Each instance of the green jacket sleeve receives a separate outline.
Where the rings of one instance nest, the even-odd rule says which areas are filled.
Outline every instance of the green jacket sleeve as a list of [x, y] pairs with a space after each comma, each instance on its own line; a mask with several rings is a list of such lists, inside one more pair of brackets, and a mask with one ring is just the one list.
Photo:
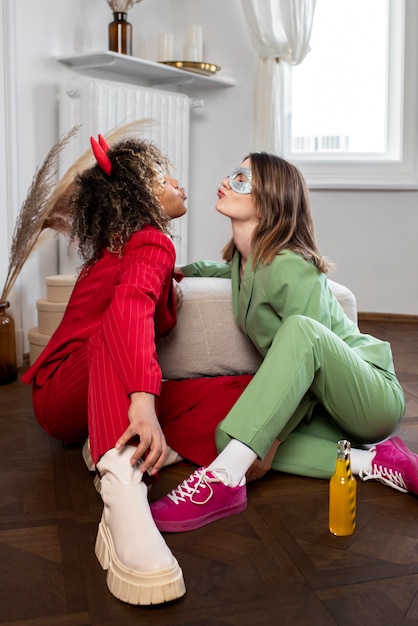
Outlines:
[[231, 265], [226, 263], [206, 260], [203, 260], [181, 266], [182, 271], [186, 277], [208, 277], [231, 278]]

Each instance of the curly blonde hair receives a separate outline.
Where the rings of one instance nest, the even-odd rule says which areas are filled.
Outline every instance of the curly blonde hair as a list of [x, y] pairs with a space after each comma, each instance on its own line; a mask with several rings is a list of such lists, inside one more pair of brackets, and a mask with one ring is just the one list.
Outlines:
[[77, 243], [80, 254], [84, 261], [90, 264], [98, 259], [106, 248], [122, 254], [123, 246], [133, 233], [141, 229], [146, 225], [151, 225], [164, 232], [168, 232], [170, 219], [165, 213], [159, 200], [158, 187], [162, 176], [168, 171], [169, 161], [154, 144], [142, 139], [128, 139], [113, 145], [107, 153], [112, 165], [112, 174], [107, 176], [97, 164], [79, 174], [75, 178], [70, 200], [71, 212], [71, 240]]

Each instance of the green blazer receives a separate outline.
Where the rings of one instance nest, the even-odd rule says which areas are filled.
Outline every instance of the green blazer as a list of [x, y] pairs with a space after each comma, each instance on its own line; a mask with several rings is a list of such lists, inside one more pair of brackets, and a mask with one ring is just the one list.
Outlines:
[[292, 315], [304, 315], [316, 320], [333, 332], [366, 361], [394, 375], [394, 366], [390, 344], [372, 336], [361, 333], [357, 325], [348, 318], [329, 286], [326, 275], [320, 272], [315, 266], [293, 251], [287, 250], [280, 254], [269, 264], [259, 263], [254, 270], [251, 259], [248, 259], [243, 277], [240, 282], [240, 254], [236, 252], [231, 264], [208, 261], [201, 261], [182, 266], [185, 276], [198, 276], [231, 278], [234, 315], [240, 327], [263, 356], [267, 353], [277, 332], [285, 320]]

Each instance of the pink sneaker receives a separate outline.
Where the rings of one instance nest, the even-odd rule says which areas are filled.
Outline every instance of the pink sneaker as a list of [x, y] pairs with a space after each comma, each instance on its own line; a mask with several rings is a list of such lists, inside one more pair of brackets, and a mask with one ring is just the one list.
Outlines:
[[411, 492], [418, 495], [418, 455], [411, 452], [399, 437], [394, 437], [375, 446], [376, 454], [372, 462], [372, 469], [369, 471], [360, 471], [359, 476], [363, 480], [375, 479], [401, 492]]
[[182, 532], [196, 529], [214, 521], [245, 510], [247, 506], [247, 499], [245, 483], [245, 477], [238, 487], [227, 487], [218, 479], [214, 473], [203, 467], [196, 471], [168, 494], [151, 505], [151, 511], [157, 527], [162, 532]]

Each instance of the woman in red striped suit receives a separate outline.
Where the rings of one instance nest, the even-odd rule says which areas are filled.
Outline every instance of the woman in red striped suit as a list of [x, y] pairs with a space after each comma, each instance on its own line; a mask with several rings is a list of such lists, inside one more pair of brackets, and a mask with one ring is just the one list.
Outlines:
[[[175, 250], [169, 235], [170, 219], [184, 215], [186, 195], [176, 180], [167, 176], [168, 161], [155, 146], [143, 140], [125, 140], [110, 148], [100, 134], [99, 141], [91, 140], [97, 164], [77, 176], [72, 186], [70, 205], [72, 240], [76, 242], [84, 262], [62, 321], [41, 355], [23, 377], [24, 382], [33, 384], [33, 402], [36, 419], [49, 434], [67, 443], [82, 441], [88, 429], [92, 456], [101, 479], [101, 492], [104, 508], [96, 543], [96, 554], [103, 568], [108, 570], [107, 585], [116, 597], [133, 604], [152, 604], [179, 598], [185, 591], [181, 569], [152, 520], [147, 499], [147, 489], [142, 480], [143, 472], [156, 473], [163, 465], [167, 452], [167, 445], [156, 415], [155, 398], [160, 394], [162, 378], [156, 354], [156, 340], [170, 331], [176, 323], [176, 298], [173, 286]], [[132, 462], [133, 444], [144, 460]]]

